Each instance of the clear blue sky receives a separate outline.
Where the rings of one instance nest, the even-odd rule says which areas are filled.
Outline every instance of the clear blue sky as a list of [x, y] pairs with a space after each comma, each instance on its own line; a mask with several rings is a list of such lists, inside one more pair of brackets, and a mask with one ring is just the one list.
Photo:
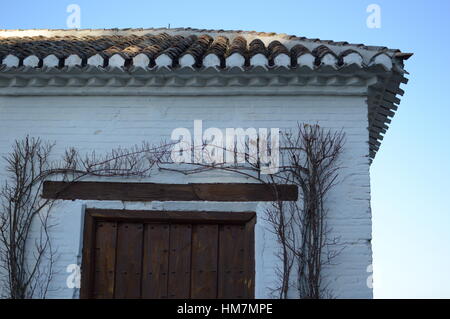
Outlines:
[[[73, 2], [81, 7], [81, 28], [165, 27], [170, 23], [171, 27], [185, 27], [252, 30], [285, 33], [295, 35], [386, 46], [415, 54], [407, 63], [410, 81], [405, 87], [406, 94], [371, 168], [372, 188], [373, 232], [375, 297], [382, 298], [450, 297], [450, 210], [448, 201], [450, 197], [450, 104], [448, 94], [450, 63], [449, 58], [450, 0], [408, 0], [284, 1], [247, 0], [207, 1], [184, 0], [180, 1], [129, 0], [125, 1], [81, 0], [66, 1], [60, 0], [23, 0], [19, 1], [2, 1], [0, 13], [0, 29], [55, 28], [66, 28], [66, 7]], [[373, 3], [381, 6], [381, 29], [370, 29], [366, 27], [367, 6]]]

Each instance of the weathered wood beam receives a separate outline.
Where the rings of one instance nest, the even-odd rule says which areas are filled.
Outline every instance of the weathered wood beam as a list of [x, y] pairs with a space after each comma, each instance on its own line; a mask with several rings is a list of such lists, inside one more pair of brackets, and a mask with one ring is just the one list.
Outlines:
[[254, 201], [274, 201], [278, 199], [285, 201], [293, 201], [298, 199], [298, 188], [294, 185], [278, 185], [276, 187], [264, 184], [222, 183], [169, 184], [148, 183], [106, 182], [74, 182], [74, 183], [54, 181], [46, 181], [44, 184], [42, 197], [47, 198], [71, 200], [81, 199], [84, 200], [110, 200], [133, 201], [210, 201], [231, 202], [235, 201], [239, 202]]

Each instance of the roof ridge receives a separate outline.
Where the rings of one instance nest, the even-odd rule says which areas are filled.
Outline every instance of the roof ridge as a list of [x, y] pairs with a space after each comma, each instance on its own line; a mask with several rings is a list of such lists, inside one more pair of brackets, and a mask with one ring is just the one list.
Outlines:
[[[159, 28], [100, 28], [94, 29], [90, 28], [82, 29], [0, 29], [0, 38], [21, 37], [26, 37], [31, 35], [18, 35], [18, 33], [25, 33], [34, 34], [30, 36], [46, 36], [45, 33], [49, 33], [47, 37], [54, 36], [56, 35], [51, 33], [67, 33], [64, 35], [82, 36], [87, 34], [85, 33], [101, 33], [101, 32], [110, 33], [110, 35], [127, 36], [131, 35], [136, 32], [141, 33], [140, 35], [144, 35], [148, 32], [189, 33], [207, 34], [209, 33], [226, 35], [226, 34], [238, 36], [239, 35], [251, 35], [261, 37], [268, 37], [279, 38], [287, 40], [319, 43], [336, 46], [345, 46], [354, 47], [371, 51], [379, 51], [384, 50], [394, 52], [402, 52], [398, 49], [392, 49], [384, 46], [366, 45], [362, 43], [351, 43], [344, 41], [325, 40], [317, 38], [312, 38], [294, 35], [290, 35], [285, 33], [266, 32], [251, 30], [232, 30], [216, 29], [182, 28], [184, 27], [172, 28], [161, 27]], [[101, 34], [97, 36], [103, 36]], [[105, 36], [109, 34], [103, 34]]]

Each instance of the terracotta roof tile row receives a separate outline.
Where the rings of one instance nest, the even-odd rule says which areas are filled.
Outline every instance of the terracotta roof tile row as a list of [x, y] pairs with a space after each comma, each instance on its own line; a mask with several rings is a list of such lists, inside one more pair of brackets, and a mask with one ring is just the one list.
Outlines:
[[213, 36], [206, 33], [180, 34], [163, 32], [138, 35], [84, 35], [76, 34], [61, 36], [14, 36], [2, 37], [0, 31], [0, 62], [8, 67], [28, 66], [35, 67], [54, 67], [94, 65], [100, 67], [112, 66], [121, 67], [167, 68], [188, 67], [195, 68], [208, 67], [223, 68], [232, 67], [249, 68], [253, 66], [294, 68], [300, 66], [307, 66], [312, 69], [324, 65], [330, 65], [338, 68], [345, 65], [356, 64], [361, 67], [377, 64], [382, 64], [390, 71], [395, 57], [392, 50], [379, 47], [368, 55], [356, 47], [340, 48], [332, 47], [323, 41], [313, 47], [300, 42], [286, 42], [281, 37], [269, 38], [250, 38], [239, 34], [233, 37], [222, 35], [216, 32]]

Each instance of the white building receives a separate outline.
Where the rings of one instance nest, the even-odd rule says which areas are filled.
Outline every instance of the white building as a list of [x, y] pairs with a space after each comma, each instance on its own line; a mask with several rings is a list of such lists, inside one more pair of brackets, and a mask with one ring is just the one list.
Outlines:
[[[402, 62], [411, 55], [386, 48], [268, 33], [183, 29], [115, 29], [108, 30], [0, 30], [0, 155], [7, 156], [15, 140], [29, 136], [56, 143], [52, 156], [59, 159], [70, 146], [84, 152], [106, 153], [117, 147], [129, 147], [144, 141], [157, 144], [162, 140], [170, 140], [174, 128], [186, 128], [193, 132], [194, 120], [202, 120], [203, 128], [264, 128], [295, 129], [298, 123], [318, 124], [325, 129], [346, 132], [338, 181], [326, 199], [328, 224], [344, 248], [324, 271], [324, 278], [334, 298], [373, 298], [370, 283], [372, 258], [369, 168], [403, 94], [399, 84], [407, 82]], [[256, 182], [246, 177], [214, 170], [207, 173], [186, 175], [160, 170], [149, 178], [86, 177], [66, 199], [57, 201], [51, 213], [55, 226], [51, 231], [51, 241], [58, 253], [47, 298], [77, 298], [80, 293], [73, 281], [77, 265], [84, 264], [81, 288], [86, 297], [151, 297], [155, 298], [214, 297], [273, 297], [272, 290], [276, 289], [279, 246], [264, 217], [267, 197], [246, 184]], [[0, 181], [2, 186], [7, 178], [6, 163], [3, 159], [0, 163]], [[289, 297], [298, 298], [295, 285], [289, 290]], [[39, 235], [37, 228], [30, 233], [32, 239]], [[208, 224], [194, 222], [206, 219], [214, 220]], [[146, 223], [156, 217], [158, 224]], [[49, 181], [44, 188], [55, 186]]]

